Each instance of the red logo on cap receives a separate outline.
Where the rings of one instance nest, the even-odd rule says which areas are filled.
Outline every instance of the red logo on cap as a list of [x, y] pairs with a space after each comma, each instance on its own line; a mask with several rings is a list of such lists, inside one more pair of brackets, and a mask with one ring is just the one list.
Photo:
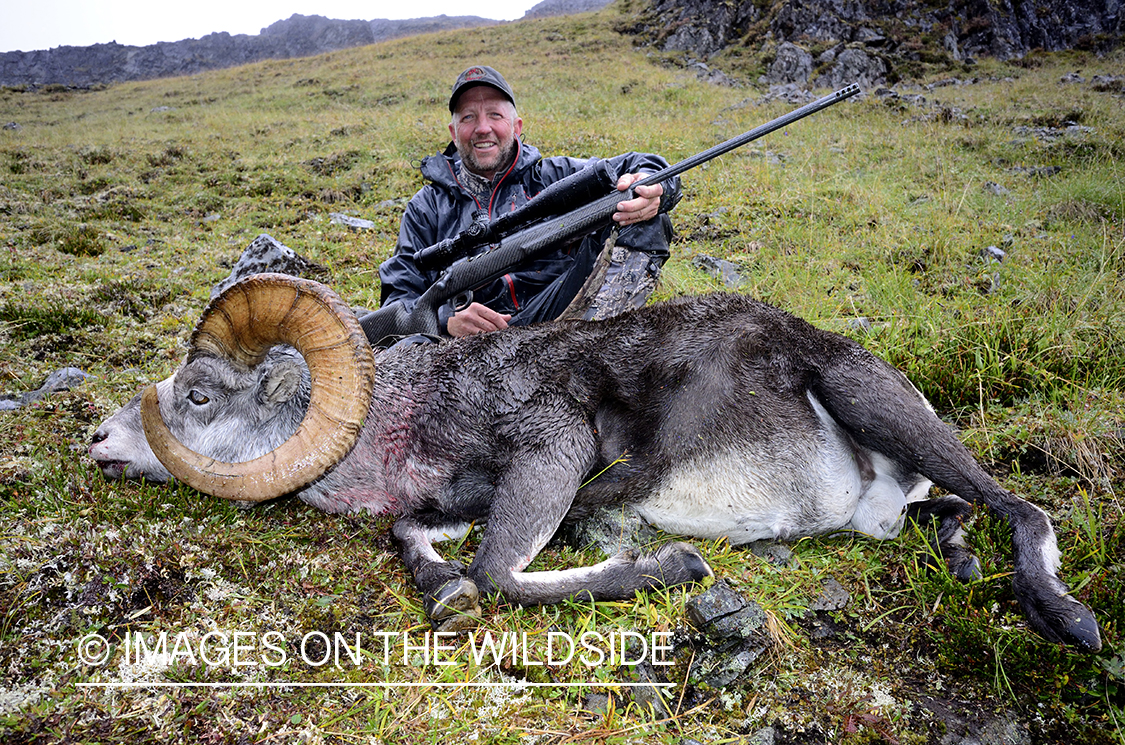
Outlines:
[[467, 81], [477, 80], [486, 76], [486, 72], [478, 67], [467, 70], [463, 75], [463, 78]]

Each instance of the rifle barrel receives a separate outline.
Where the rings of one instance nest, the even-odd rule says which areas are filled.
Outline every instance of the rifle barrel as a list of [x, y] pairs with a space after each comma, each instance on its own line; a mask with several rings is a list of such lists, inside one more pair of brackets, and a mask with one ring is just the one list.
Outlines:
[[859, 93], [861, 88], [855, 82], [842, 89], [816, 100], [727, 141], [719, 144], [648, 176], [633, 185], [654, 185], [682, 173], [796, 121]]

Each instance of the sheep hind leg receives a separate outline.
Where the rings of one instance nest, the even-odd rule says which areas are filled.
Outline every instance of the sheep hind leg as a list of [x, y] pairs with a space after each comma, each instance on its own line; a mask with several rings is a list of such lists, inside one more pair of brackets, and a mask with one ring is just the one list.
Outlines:
[[964, 541], [964, 521], [971, 513], [971, 504], [953, 495], [946, 497], [927, 499], [911, 503], [908, 508], [907, 516], [925, 531], [932, 525], [936, 532], [930, 539], [931, 552], [928, 556], [932, 565], [938, 560], [944, 560], [952, 574], [960, 581], [966, 583], [978, 580], [983, 576], [979, 559], [969, 550]]
[[898, 371], [874, 357], [849, 348], [823, 366], [811, 389], [834, 419], [849, 432], [860, 446], [883, 454], [900, 465], [906, 471], [921, 474], [944, 489], [1005, 517], [1011, 526], [1014, 566], [1013, 589], [1030, 625], [1048, 640], [1074, 645], [1091, 652], [1100, 651], [1102, 644], [1097, 622], [1092, 612], [1069, 594], [1066, 584], [1057, 576], [1060, 557], [1054, 532], [1046, 512], [1000, 487], [973, 458], [951, 430], [933, 414], [918, 391]]
[[413, 575], [418, 589], [422, 592], [425, 613], [436, 631], [457, 631], [474, 627], [482, 615], [477, 585], [467, 576], [466, 567], [461, 562], [444, 560], [433, 547], [432, 543], [435, 533], [450, 538], [460, 537], [469, 526], [465, 525], [450, 526], [442, 530], [429, 529], [416, 519], [405, 517], [396, 521], [392, 530], [402, 546], [402, 559]]

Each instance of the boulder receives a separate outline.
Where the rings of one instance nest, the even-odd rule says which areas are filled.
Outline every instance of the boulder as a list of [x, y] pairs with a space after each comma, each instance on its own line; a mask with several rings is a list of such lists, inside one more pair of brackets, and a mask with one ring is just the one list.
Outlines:
[[886, 83], [889, 70], [882, 58], [868, 54], [860, 48], [847, 48], [835, 56], [833, 64], [827, 72], [818, 76], [813, 83], [815, 87], [838, 89], [854, 82], [866, 90]]
[[701, 59], [705, 59], [737, 42], [748, 32], [750, 25], [759, 20], [762, 12], [756, 3], [748, 2], [718, 2], [710, 0], [656, 0], [640, 22], [628, 30], [653, 40], [660, 48], [669, 51], [683, 51]]
[[767, 74], [761, 77], [758, 82], [769, 85], [782, 85], [794, 83], [800, 85], [806, 85], [813, 70], [814, 61], [811, 54], [795, 44], [789, 42], [785, 42], [778, 46], [776, 56]]
[[13, 396], [0, 397], [0, 411], [9, 411], [21, 408], [44, 398], [51, 393], [67, 391], [83, 383], [89, 375], [79, 369], [72, 367], [66, 367], [52, 372], [38, 389]]
[[701, 634], [690, 643], [694, 650], [692, 666], [687, 677], [694, 683], [702, 683], [715, 688], [725, 687], [744, 674], [759, 657], [768, 650], [773, 643], [767, 628], [767, 616], [760, 606], [744, 597], [721, 579], [707, 590], [689, 600], [686, 605], [688, 619]]
[[252, 241], [244, 251], [228, 276], [212, 288], [210, 296], [213, 300], [223, 291], [242, 278], [255, 274], [271, 272], [320, 280], [328, 273], [326, 268], [301, 256], [264, 232]]
[[704, 254], [699, 254], [692, 259], [692, 265], [698, 269], [721, 281], [727, 288], [736, 289], [746, 284], [746, 280], [741, 275], [739, 266], [727, 260], [717, 258]]

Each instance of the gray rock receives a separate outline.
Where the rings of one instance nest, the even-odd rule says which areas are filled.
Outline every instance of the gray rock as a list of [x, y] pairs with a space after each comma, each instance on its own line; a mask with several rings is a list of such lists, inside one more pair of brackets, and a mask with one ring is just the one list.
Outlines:
[[605, 693], [595, 692], [591, 692], [584, 698], [583, 707], [584, 710], [595, 714], [604, 714], [608, 711], [609, 705], [609, 695]]
[[746, 745], [774, 745], [777, 736], [775, 730], [771, 727], [766, 727], [755, 732], [745, 740]]
[[267, 234], [261, 234], [249, 244], [228, 276], [212, 288], [210, 298], [214, 299], [223, 291], [244, 277], [259, 273], [272, 272], [314, 279], [319, 279], [328, 272], [326, 268], [302, 257]]
[[799, 105], [810, 102], [816, 99], [816, 95], [795, 83], [790, 83], [786, 84], [771, 85], [768, 93], [757, 102], [760, 104], [765, 104], [775, 100], [780, 100], [793, 105]]
[[724, 581], [719, 581], [705, 592], [690, 599], [686, 605], [687, 615], [692, 624], [714, 642], [733, 641], [739, 642], [765, 638], [766, 615], [760, 606], [744, 597]]
[[816, 64], [821, 67], [824, 67], [832, 64], [841, 51], [845, 48], [845, 44], [839, 44], [822, 52], [816, 59]]
[[980, 254], [986, 261], [998, 263], [1002, 262], [1006, 257], [1006, 252], [993, 244], [980, 250]]
[[728, 3], [711, 0], [688, 2], [681, 0], [655, 0], [648, 20], [640, 22], [633, 30], [642, 36], [654, 39], [660, 48], [666, 51], [688, 51], [697, 58], [706, 59], [743, 38], [751, 25], [759, 20], [762, 12], [757, 4], [749, 2]]
[[665, 720], [674, 717], [675, 712], [670, 709], [661, 692], [661, 688], [657, 684], [661, 683], [649, 662], [643, 661], [633, 667], [633, 671], [637, 678], [639, 684], [628, 686], [629, 695], [632, 701], [644, 708], [650, 707], [658, 719]]
[[930, 91], [944, 87], [955, 86], [960, 86], [964, 83], [961, 79], [953, 77], [955, 78], [946, 78], [936, 81], [930, 83], [925, 86], [925, 89]]
[[80, 369], [72, 367], [67, 367], [54, 371], [49, 375], [40, 389], [48, 393], [66, 391], [81, 384], [89, 376]]
[[770, 23], [770, 33], [775, 39], [792, 41], [800, 39], [811, 42], [856, 41], [861, 28], [867, 27], [872, 19], [881, 16], [880, 11], [865, 2], [846, 2], [839, 0], [790, 0], [781, 4]]
[[866, 27], [861, 27], [853, 34], [853, 40], [870, 47], [882, 46], [886, 43], [887, 39], [883, 34], [873, 29]]
[[1060, 127], [1041, 127], [1019, 126], [1013, 128], [1013, 132], [1020, 138], [1030, 138], [1048, 144], [1072, 138], [1080, 138], [1095, 131], [1091, 128], [1071, 123]]
[[[1098, 55], [1120, 46], [1121, 32], [1118, 3], [1076, 3], [1071, 0], [1000, 0], [995, 3], [974, 3], [958, 6], [954, 15], [948, 6], [910, 0], [893, 6], [874, 0], [785, 0], [768, 8], [768, 29], [750, 34], [763, 15], [757, 3], [720, 0], [654, 0], [629, 29], [644, 41], [667, 51], [685, 51], [707, 60], [728, 47], [776, 43], [855, 45], [850, 51], [887, 49], [883, 64], [914, 63], [919, 54], [903, 44], [906, 34], [920, 35], [941, 30], [941, 37], [927, 51], [943, 53], [969, 67], [976, 57], [1018, 58], [1037, 48], [1053, 51], [1091, 45]], [[896, 19], [907, 23], [899, 35], [885, 39], [878, 22]], [[843, 70], [828, 73], [826, 79], [837, 80], [847, 75]], [[865, 76], [870, 82], [877, 71], [874, 64], [866, 69]]]
[[381, 201], [373, 207], [374, 211], [398, 207], [407, 204], [409, 200], [408, 196], [407, 197], [393, 198]]
[[689, 680], [718, 688], [727, 686], [745, 673], [761, 655], [765, 653], [773, 643], [766, 627], [766, 613], [755, 603], [745, 598], [724, 581], [719, 581], [706, 591], [690, 599], [685, 606], [689, 622], [702, 633], [693, 643], [693, 663], [688, 673]]
[[739, 288], [745, 284], [745, 280], [741, 275], [738, 265], [726, 260], [716, 258], [703, 254], [694, 257], [692, 261], [693, 266], [722, 281], [725, 286], [732, 289]]
[[562, 536], [569, 543], [579, 549], [594, 546], [607, 556], [614, 556], [624, 551], [644, 548], [658, 539], [658, 532], [627, 505], [613, 508], [603, 507], [581, 520], [563, 527]]
[[0, 398], [0, 411], [9, 411], [18, 409], [40, 400], [52, 393], [70, 390], [82, 384], [89, 375], [77, 368], [67, 367], [52, 372], [38, 389], [20, 394], [15, 396]]
[[950, 32], [943, 37], [942, 46], [949, 53], [953, 60], [958, 61], [962, 61], [962, 55], [958, 43], [956, 34]]
[[712, 650], [705, 650], [699, 654], [689, 673], [689, 679], [694, 682], [706, 684], [714, 688], [724, 688], [732, 683], [749, 670], [755, 661], [766, 651], [767, 647], [741, 647], [732, 652], [723, 652]]
[[791, 549], [784, 544], [769, 540], [751, 542], [746, 547], [753, 555], [776, 566], [783, 567], [793, 566], [794, 555]]
[[867, 317], [856, 317], [848, 319], [846, 326], [849, 329], [869, 333], [873, 327], [872, 322]]
[[1010, 173], [1018, 174], [1027, 176], [1031, 178], [1045, 178], [1055, 176], [1063, 170], [1060, 166], [1030, 167], [1017, 166], [1009, 169]]
[[851, 600], [850, 594], [835, 578], [825, 578], [821, 584], [821, 591], [812, 601], [809, 606], [810, 611], [833, 611], [845, 609]]
[[920, 696], [919, 703], [943, 728], [944, 732], [938, 742], [942, 745], [1030, 745], [1033, 741], [1029, 725], [1021, 721], [1014, 712], [993, 713], [969, 708], [965, 703]]
[[864, 90], [881, 85], [886, 82], [889, 69], [882, 58], [868, 54], [863, 50], [855, 48], [847, 48], [837, 55], [833, 64], [828, 72], [817, 77], [814, 86], [838, 89], [852, 83], [858, 83]]
[[798, 46], [789, 42], [785, 42], [778, 47], [777, 54], [766, 75], [762, 76], [759, 81], [764, 84], [807, 84], [813, 68], [814, 59], [810, 53]]
[[696, 62], [688, 66], [688, 68], [694, 70], [697, 76], [701, 81], [725, 87], [737, 87], [739, 83], [720, 70], [710, 68], [705, 64], [701, 62]]
[[20, 408], [27, 404], [20, 401], [20, 397], [0, 397], [0, 411], [12, 411]]
[[369, 220], [353, 217], [340, 213], [329, 213], [330, 219], [330, 224], [339, 225], [343, 225], [354, 229], [361, 230], [371, 229], [375, 227], [375, 223]]
[[690, 599], [685, 606], [689, 622], [702, 634], [691, 642], [693, 662], [688, 673], [689, 680], [718, 688], [727, 686], [747, 671], [759, 657], [771, 647], [772, 641], [766, 628], [766, 613], [755, 603], [745, 598], [722, 579], [706, 591]]
[[1105, 75], [1094, 75], [1091, 81], [1091, 88], [1096, 91], [1103, 92], [1108, 92], [1120, 94], [1125, 93], [1125, 77], [1121, 76]]
[[18, 131], [22, 129], [22, 127], [19, 123], [12, 121], [13, 122], [8, 122], [3, 125], [2, 129], [8, 131]]
[[990, 194], [997, 196], [1004, 196], [1010, 194], [1010, 191], [1001, 185], [990, 181], [984, 183], [982, 186], [982, 190]]

